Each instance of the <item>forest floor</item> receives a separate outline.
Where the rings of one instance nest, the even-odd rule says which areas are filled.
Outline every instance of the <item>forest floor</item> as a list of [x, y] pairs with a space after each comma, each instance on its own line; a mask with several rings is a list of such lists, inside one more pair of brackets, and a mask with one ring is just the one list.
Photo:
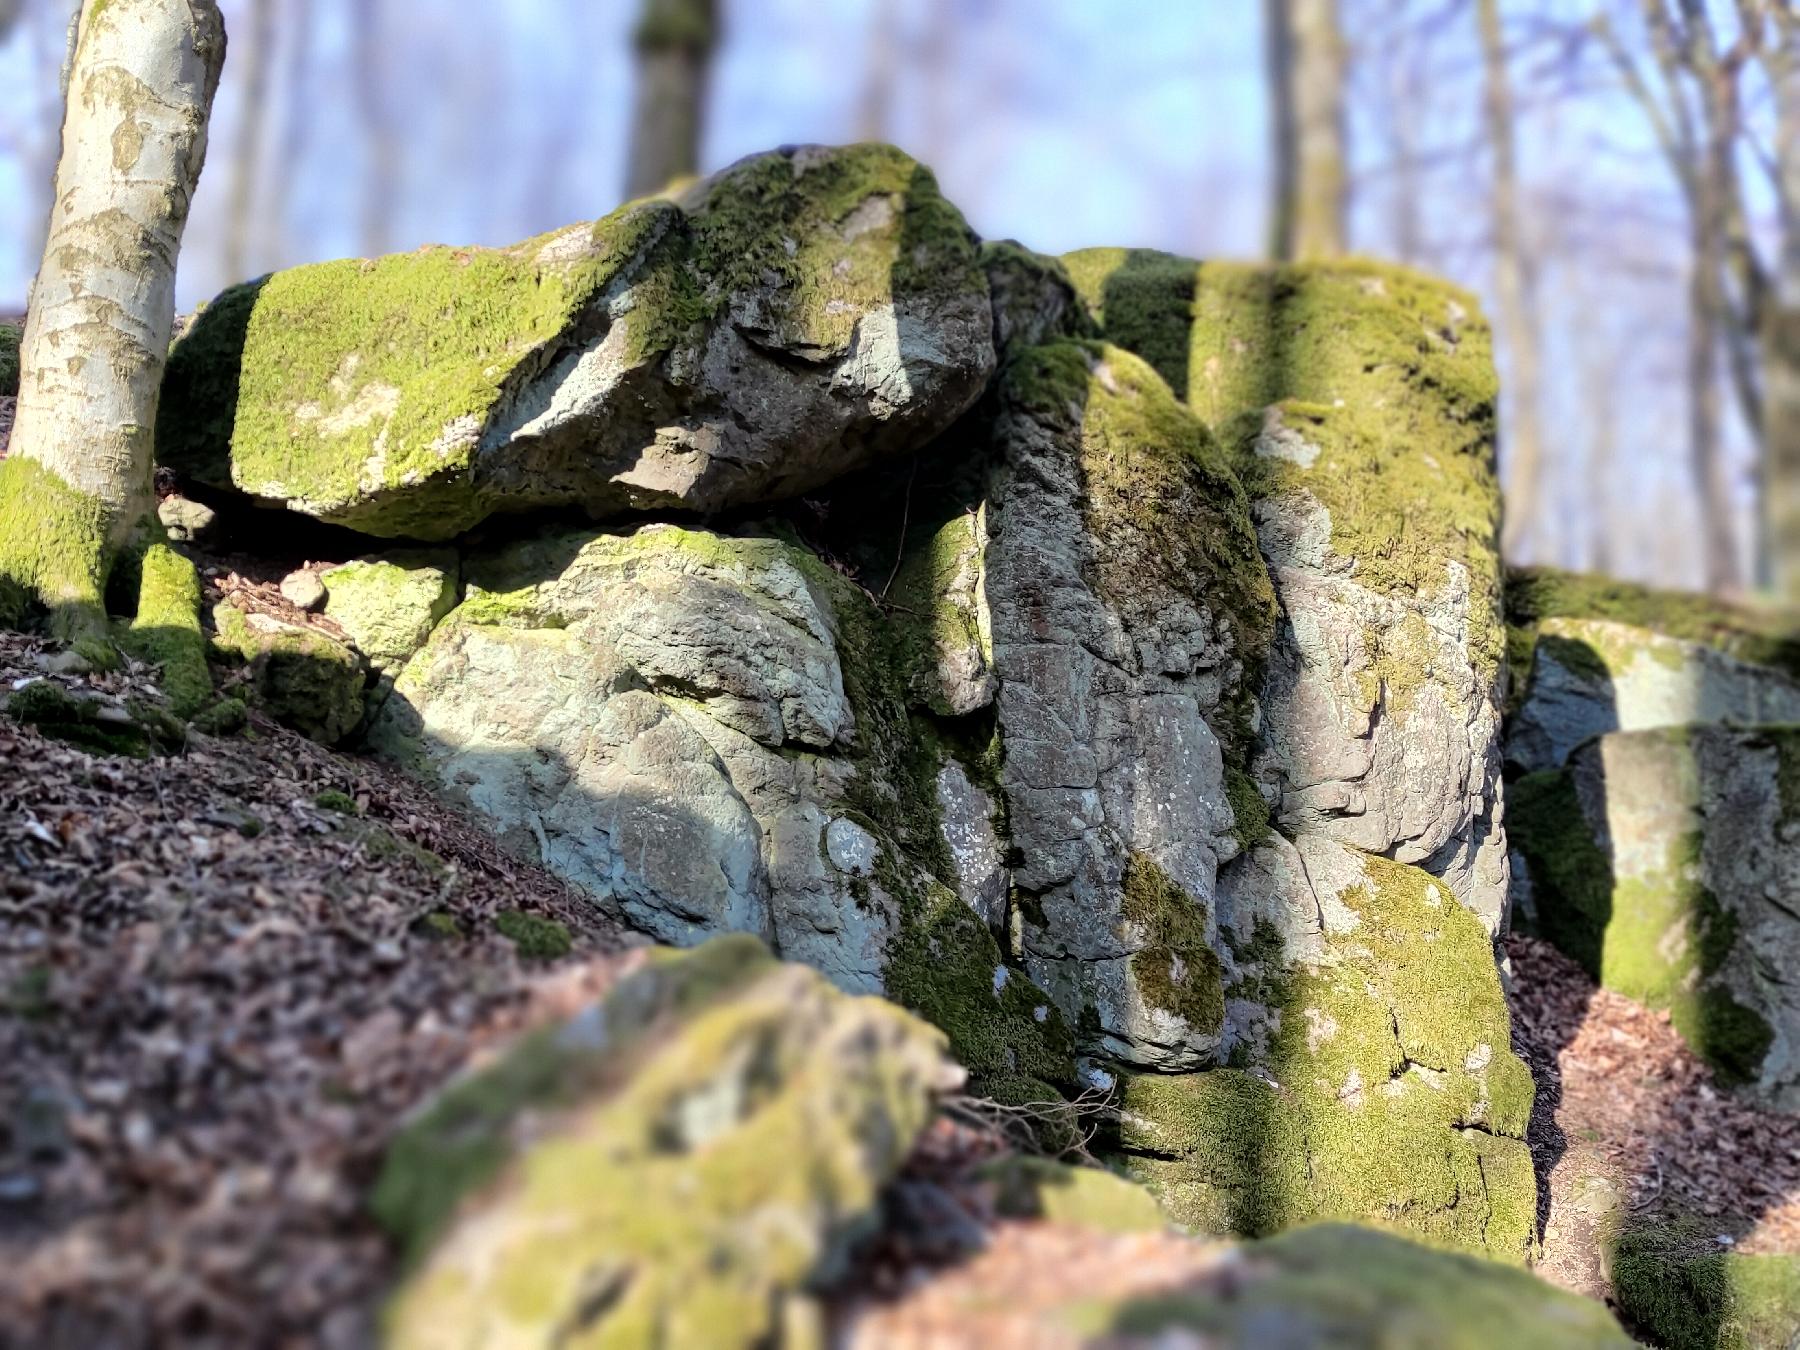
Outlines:
[[[192, 737], [183, 754], [144, 760], [88, 754], [0, 716], [0, 1264], [0, 1346], [364, 1344], [377, 1295], [394, 1273], [391, 1250], [360, 1204], [393, 1127], [434, 1087], [520, 1030], [587, 1003], [633, 961], [632, 946], [579, 892], [505, 853], [482, 829], [382, 764], [324, 749], [262, 720], [243, 738]], [[1587, 1195], [1598, 1177], [1634, 1209], [1675, 1201], [1707, 1217], [1743, 1251], [1800, 1251], [1800, 1120], [1759, 1112], [1721, 1093], [1662, 1016], [1600, 989], [1544, 943], [1510, 938], [1517, 1040], [1540, 1083], [1532, 1140], [1549, 1195], [1541, 1274], [1592, 1293], [1598, 1273]], [[974, 1168], [1008, 1146], [982, 1130], [946, 1122], [934, 1128], [890, 1196], [881, 1235], [836, 1294], [836, 1314], [886, 1344], [943, 1344], [945, 1327], [967, 1344], [975, 1311], [1058, 1300], [1070, 1284], [1121, 1295], [1204, 1277], [1220, 1249], [1156, 1235], [1103, 1237], [998, 1215]], [[144, 667], [88, 677], [44, 674], [40, 642], [0, 632], [0, 692], [46, 677], [120, 699], [153, 691]], [[571, 935], [566, 956], [519, 949], [495, 924], [509, 910], [554, 921]], [[207, 590], [259, 608], [282, 605], [271, 581], [217, 569]], [[1001, 1318], [986, 1343], [1007, 1344]]]

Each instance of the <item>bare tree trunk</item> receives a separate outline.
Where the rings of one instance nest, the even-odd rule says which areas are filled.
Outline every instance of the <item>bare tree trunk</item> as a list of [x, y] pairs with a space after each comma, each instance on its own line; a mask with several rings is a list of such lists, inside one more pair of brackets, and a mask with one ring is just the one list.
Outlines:
[[1800, 18], [1778, 6], [1773, 49], [1765, 60], [1776, 109], [1775, 161], [1780, 231], [1779, 269], [1774, 300], [1765, 316], [1762, 343], [1764, 402], [1763, 520], [1772, 582], [1783, 599], [1800, 602]]
[[260, 234], [263, 259], [270, 268], [285, 265], [292, 260], [288, 242], [288, 214], [291, 184], [302, 169], [312, 123], [313, 92], [310, 88], [313, 0], [288, 0], [283, 10], [282, 39], [286, 47], [280, 83], [281, 121], [275, 162], [280, 169], [266, 185]]
[[79, 23], [50, 228], [22, 343], [20, 397], [8, 457], [0, 466], [0, 578], [12, 604], [34, 600], [49, 607], [58, 630], [71, 638], [103, 635], [102, 589], [112, 553], [146, 514], [151, 493], [152, 429], [173, 319], [174, 274], [181, 237], [204, 158], [207, 122], [225, 54], [224, 28], [215, 0], [86, 0]]
[[400, 158], [384, 100], [385, 76], [379, 56], [383, 49], [383, 6], [380, 0], [356, 0], [359, 31], [354, 38], [356, 97], [364, 142], [365, 176], [359, 233], [361, 253], [371, 257], [387, 251], [390, 242]]
[[1726, 308], [1723, 286], [1726, 241], [1722, 204], [1723, 184], [1715, 162], [1703, 166], [1693, 225], [1693, 253], [1689, 289], [1689, 329], [1687, 343], [1690, 460], [1701, 531], [1703, 574], [1707, 589], [1716, 593], [1730, 590], [1738, 581], [1729, 482], [1724, 466], [1717, 361]]
[[1337, 17], [1337, 0], [1265, 0], [1268, 73], [1273, 113], [1275, 181], [1272, 226], [1273, 252], [1282, 261], [1338, 257], [1345, 252], [1347, 191], [1345, 116], [1346, 52]]
[[863, 82], [858, 104], [857, 137], [864, 141], [890, 141], [893, 137], [894, 110], [898, 80], [899, 32], [896, 0], [874, 0], [873, 10]]
[[632, 118], [626, 192], [631, 198], [659, 191], [673, 181], [698, 173], [711, 60], [717, 37], [716, 0], [645, 0], [635, 39], [637, 58], [635, 104]]
[[1510, 397], [1503, 438], [1508, 488], [1502, 538], [1503, 556], [1522, 561], [1531, 527], [1542, 518], [1542, 442], [1539, 419], [1541, 361], [1535, 310], [1535, 277], [1523, 242], [1519, 211], [1513, 103], [1498, 0], [1479, 0], [1477, 12], [1485, 75], [1485, 113], [1492, 157], [1492, 210], [1494, 245], [1494, 282], [1500, 328], [1509, 359]]
[[251, 19], [248, 52], [243, 52], [241, 39], [233, 68], [242, 67], [242, 98], [231, 166], [231, 196], [223, 268], [228, 283], [236, 283], [249, 275], [264, 133], [275, 30], [273, 0], [247, 0]]

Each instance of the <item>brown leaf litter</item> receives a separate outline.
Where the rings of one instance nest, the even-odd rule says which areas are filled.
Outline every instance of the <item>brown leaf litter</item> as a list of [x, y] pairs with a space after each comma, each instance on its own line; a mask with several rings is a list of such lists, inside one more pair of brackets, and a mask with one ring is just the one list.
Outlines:
[[[0, 1344], [54, 1346], [365, 1344], [371, 1302], [393, 1269], [389, 1249], [360, 1202], [393, 1125], [432, 1088], [497, 1039], [591, 999], [631, 957], [591, 901], [501, 851], [488, 835], [384, 767], [339, 756], [259, 720], [252, 740], [194, 737], [185, 755], [149, 760], [90, 756], [0, 717], [0, 1262]], [[494, 929], [493, 916], [508, 909], [535, 913], [567, 925], [575, 951], [556, 963], [529, 964]], [[0, 633], [0, 674], [9, 684], [35, 673], [32, 641]], [[116, 695], [145, 680], [142, 669], [87, 682]], [[316, 804], [330, 790], [356, 801], [353, 816]]]
[[1717, 1086], [1710, 1070], [1677, 1034], [1667, 1015], [1597, 986], [1575, 962], [1542, 940], [1514, 935], [1505, 942], [1512, 966], [1514, 1037], [1539, 1086], [1530, 1139], [1548, 1198], [1541, 1274], [1561, 1284], [1594, 1293], [1598, 1273], [1592, 1226], [1584, 1221], [1594, 1187], [1612, 1188], [1631, 1212], [1673, 1207], [1701, 1217], [1736, 1251], [1800, 1253], [1800, 1117], [1764, 1110]]

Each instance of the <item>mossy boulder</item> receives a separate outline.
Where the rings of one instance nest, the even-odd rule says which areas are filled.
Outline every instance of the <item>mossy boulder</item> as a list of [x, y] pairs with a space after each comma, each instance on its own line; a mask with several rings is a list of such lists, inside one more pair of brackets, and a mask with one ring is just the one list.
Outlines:
[[1615, 1298], [1625, 1320], [1648, 1341], [1667, 1350], [1788, 1350], [1800, 1337], [1800, 1256], [1789, 1254], [1741, 1254], [1722, 1243], [1712, 1228], [1687, 1215], [1653, 1211], [1628, 1217], [1615, 1235], [1610, 1256]]
[[1392, 1350], [1483, 1350], [1501, 1344], [1552, 1350], [1628, 1350], [1633, 1344], [1602, 1304], [1560, 1291], [1524, 1272], [1485, 1261], [1434, 1250], [1378, 1232], [1349, 1225], [1326, 1224], [1244, 1246], [1208, 1280], [1099, 1307], [1072, 1298], [1069, 1322], [1112, 1347], [1145, 1347], [1196, 1342], [1229, 1350], [1314, 1346]]
[[407, 255], [319, 264], [283, 271], [225, 292], [202, 313], [171, 355], [157, 423], [158, 460], [190, 478], [382, 536], [446, 540], [498, 511], [577, 507], [596, 517], [671, 507], [706, 513], [801, 493], [858, 466], [925, 442], [973, 403], [993, 369], [992, 318], [974, 236], [924, 167], [889, 146], [797, 147], [745, 159], [678, 196], [631, 203], [596, 223], [563, 229], [506, 249], [428, 247]]
[[1669, 1013], [1674, 1026], [1720, 1078], [1783, 1110], [1800, 1110], [1800, 997], [1785, 976], [1800, 962], [1800, 927], [1788, 898], [1800, 893], [1800, 729], [1700, 726], [1604, 735], [1577, 750], [1566, 768], [1526, 775], [1511, 788], [1512, 835], [1531, 881], [1523, 925], [1556, 943], [1604, 986]]
[[1121, 1144], [1174, 1219], [1195, 1232], [1262, 1236], [1317, 1218], [1351, 1219], [1391, 1226], [1430, 1242], [1522, 1264], [1533, 1240], [1536, 1190], [1524, 1134], [1534, 1096], [1529, 1071], [1511, 1050], [1509, 1017], [1486, 930], [1440, 881], [1421, 870], [1313, 837], [1264, 844], [1233, 872], [1220, 898], [1231, 963], [1225, 1067], [1189, 1075], [1129, 1077], [1123, 1081]]
[[878, 1195], [932, 1115], [935, 1094], [959, 1081], [938, 1033], [881, 1000], [846, 997], [806, 968], [776, 963], [754, 939], [738, 935], [683, 954], [657, 953], [596, 1007], [523, 1042], [489, 1068], [451, 1087], [395, 1140], [374, 1193], [374, 1210], [408, 1251], [413, 1268], [388, 1309], [387, 1345], [438, 1345], [446, 1325], [469, 1347], [548, 1343], [576, 1324], [594, 1344], [750, 1346], [773, 1344], [812, 1280], [830, 1275], [853, 1239], [872, 1225]]
[[[1524, 773], [1561, 767], [1578, 745], [1602, 733], [1704, 724], [1800, 722], [1800, 672], [1746, 658], [1745, 651], [1782, 663], [1789, 658], [1775, 633], [1776, 615], [1711, 604], [1703, 597], [1654, 592], [1592, 578], [1559, 578], [1541, 573], [1513, 580], [1508, 592], [1520, 608], [1510, 615], [1511, 707], [1505, 753], [1511, 767]], [[1745, 631], [1759, 618], [1765, 628]]]
[[273, 718], [323, 744], [336, 744], [354, 731], [363, 718], [367, 668], [358, 653], [318, 628], [285, 622], [263, 612], [248, 613], [225, 601], [213, 606], [214, 650], [225, 663], [244, 666], [247, 679], [244, 691]]
[[1110, 1233], [1155, 1232], [1168, 1225], [1154, 1198], [1142, 1186], [1117, 1173], [1099, 1167], [1076, 1166], [1036, 1156], [1012, 1155], [983, 1166], [978, 1175], [994, 1188], [996, 1212], [1005, 1217], [1039, 1219], [1055, 1225], [1070, 1225]]
[[1143, 355], [1211, 428], [1253, 502], [1257, 533], [1286, 617], [1266, 664], [1262, 739], [1250, 769], [1286, 831], [1311, 830], [1427, 868], [1497, 929], [1506, 899], [1506, 857], [1500, 821], [1501, 578], [1498, 557], [1499, 490], [1494, 470], [1495, 377], [1488, 330], [1471, 295], [1417, 272], [1361, 261], [1266, 267], [1196, 261], [1142, 250], [1099, 249], [1068, 255], [1062, 260], [1108, 339]]

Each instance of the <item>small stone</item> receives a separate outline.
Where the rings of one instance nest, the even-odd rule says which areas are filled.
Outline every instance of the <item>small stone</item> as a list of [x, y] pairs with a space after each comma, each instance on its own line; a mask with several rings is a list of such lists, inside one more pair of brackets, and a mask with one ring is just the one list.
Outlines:
[[203, 537], [216, 522], [216, 512], [208, 506], [177, 494], [167, 497], [158, 505], [157, 514], [170, 539], [180, 542], [194, 541]]
[[826, 849], [831, 862], [840, 872], [855, 876], [867, 876], [873, 873], [878, 848], [877, 841], [869, 832], [848, 818], [840, 817], [831, 822], [826, 831]]
[[280, 584], [280, 592], [287, 601], [302, 610], [311, 610], [323, 603], [326, 593], [325, 585], [318, 574], [309, 570], [301, 569], [288, 574]]

